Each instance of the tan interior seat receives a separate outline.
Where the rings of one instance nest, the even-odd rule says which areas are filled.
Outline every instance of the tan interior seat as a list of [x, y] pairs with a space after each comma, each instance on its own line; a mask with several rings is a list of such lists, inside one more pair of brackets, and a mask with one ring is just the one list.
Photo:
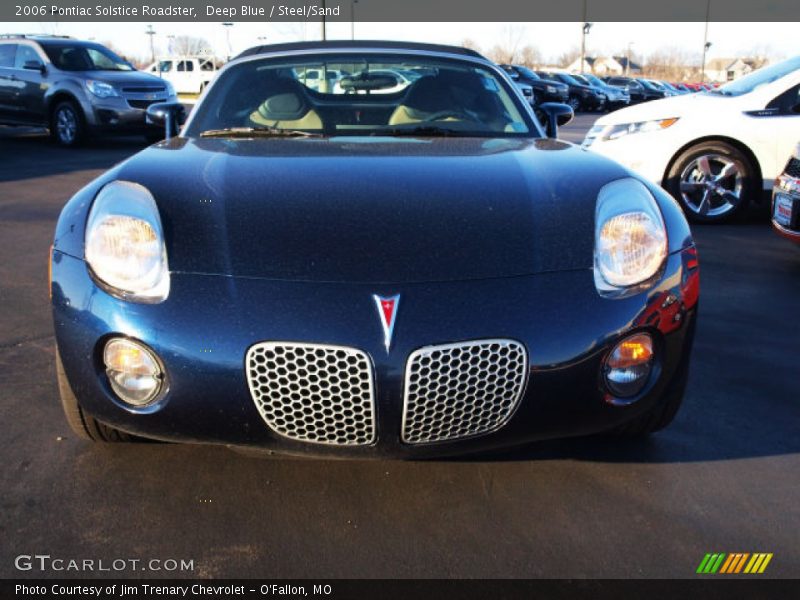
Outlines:
[[318, 130], [323, 129], [323, 123], [319, 115], [311, 106], [304, 93], [300, 84], [292, 80], [285, 79], [270, 88], [270, 96], [251, 113], [249, 118], [253, 126], [274, 127], [285, 129]]
[[[433, 76], [425, 76], [414, 82], [408, 89], [405, 99], [393, 112], [388, 122], [389, 125], [401, 125], [418, 123], [429, 120], [431, 116], [444, 111], [451, 110], [456, 106], [449, 86], [441, 77]], [[451, 117], [443, 120], [456, 120]]]

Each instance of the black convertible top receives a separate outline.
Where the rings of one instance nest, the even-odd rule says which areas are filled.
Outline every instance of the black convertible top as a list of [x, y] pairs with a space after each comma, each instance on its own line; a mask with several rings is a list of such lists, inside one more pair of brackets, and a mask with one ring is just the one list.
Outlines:
[[347, 40], [333, 40], [329, 41], [311, 41], [261, 45], [250, 48], [237, 55], [235, 59], [266, 53], [302, 50], [349, 48], [377, 48], [417, 50], [458, 54], [486, 60], [480, 53], [464, 47], [436, 44], [396, 41], [361, 40], [354, 41]]

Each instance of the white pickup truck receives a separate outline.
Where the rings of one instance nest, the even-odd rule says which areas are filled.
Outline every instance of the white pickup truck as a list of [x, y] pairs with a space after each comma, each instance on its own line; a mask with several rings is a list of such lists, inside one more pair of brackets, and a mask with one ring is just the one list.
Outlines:
[[214, 58], [194, 56], [182, 56], [161, 59], [152, 64], [145, 69], [148, 73], [158, 76], [170, 82], [178, 94], [194, 94], [201, 93], [205, 87], [209, 84], [216, 74], [217, 70]]

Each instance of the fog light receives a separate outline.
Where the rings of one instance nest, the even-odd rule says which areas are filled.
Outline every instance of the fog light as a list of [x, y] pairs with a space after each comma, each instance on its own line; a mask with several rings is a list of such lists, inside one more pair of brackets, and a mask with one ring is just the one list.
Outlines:
[[128, 404], [139, 407], [149, 404], [158, 394], [161, 389], [163, 378], [163, 374], [155, 355], [151, 350], [142, 344], [132, 340], [123, 338], [114, 338], [107, 343], [104, 349], [103, 358], [109, 380], [112, 388], [119, 398]]
[[652, 369], [653, 357], [653, 348], [652, 337], [646, 333], [637, 333], [622, 340], [614, 348], [606, 360], [604, 372], [607, 386], [614, 395], [623, 398], [634, 396], [642, 390], [647, 382]]

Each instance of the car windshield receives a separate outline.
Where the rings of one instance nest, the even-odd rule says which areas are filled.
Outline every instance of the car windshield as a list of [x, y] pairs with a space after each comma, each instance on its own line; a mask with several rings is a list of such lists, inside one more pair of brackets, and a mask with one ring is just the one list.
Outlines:
[[751, 92], [762, 86], [773, 82], [799, 69], [800, 69], [800, 55], [792, 58], [757, 70], [745, 76], [714, 89], [705, 92], [711, 94], [727, 96], [737, 96]]
[[528, 68], [523, 66], [516, 66], [516, 68], [520, 74], [529, 79], [534, 80], [539, 80], [540, 78], [538, 75]]
[[572, 78], [576, 80], [580, 83], [582, 84], [591, 86], [591, 84], [587, 78], [583, 76], [576, 74], [575, 75], [571, 75]]
[[284, 135], [288, 132], [330, 136], [396, 135], [498, 137], [539, 137], [539, 131], [513, 90], [487, 65], [461, 60], [398, 54], [349, 53], [345, 54], [322, 53], [275, 58], [258, 58], [244, 61], [226, 68], [195, 110], [195, 114], [184, 135], [222, 137], [228, 133], [238, 138]]
[[581, 76], [590, 82], [590, 83], [600, 87], [605, 87], [606, 85], [605, 83], [594, 75], [585, 73]]
[[134, 68], [125, 60], [106, 48], [98, 44], [86, 45], [61, 43], [57, 44], [43, 44], [43, 49], [54, 66], [61, 70], [68, 71], [130, 71]]
[[585, 85], [570, 75], [566, 73], [552, 73], [551, 75], [565, 83], [572, 85], [576, 85], [581, 86]]

